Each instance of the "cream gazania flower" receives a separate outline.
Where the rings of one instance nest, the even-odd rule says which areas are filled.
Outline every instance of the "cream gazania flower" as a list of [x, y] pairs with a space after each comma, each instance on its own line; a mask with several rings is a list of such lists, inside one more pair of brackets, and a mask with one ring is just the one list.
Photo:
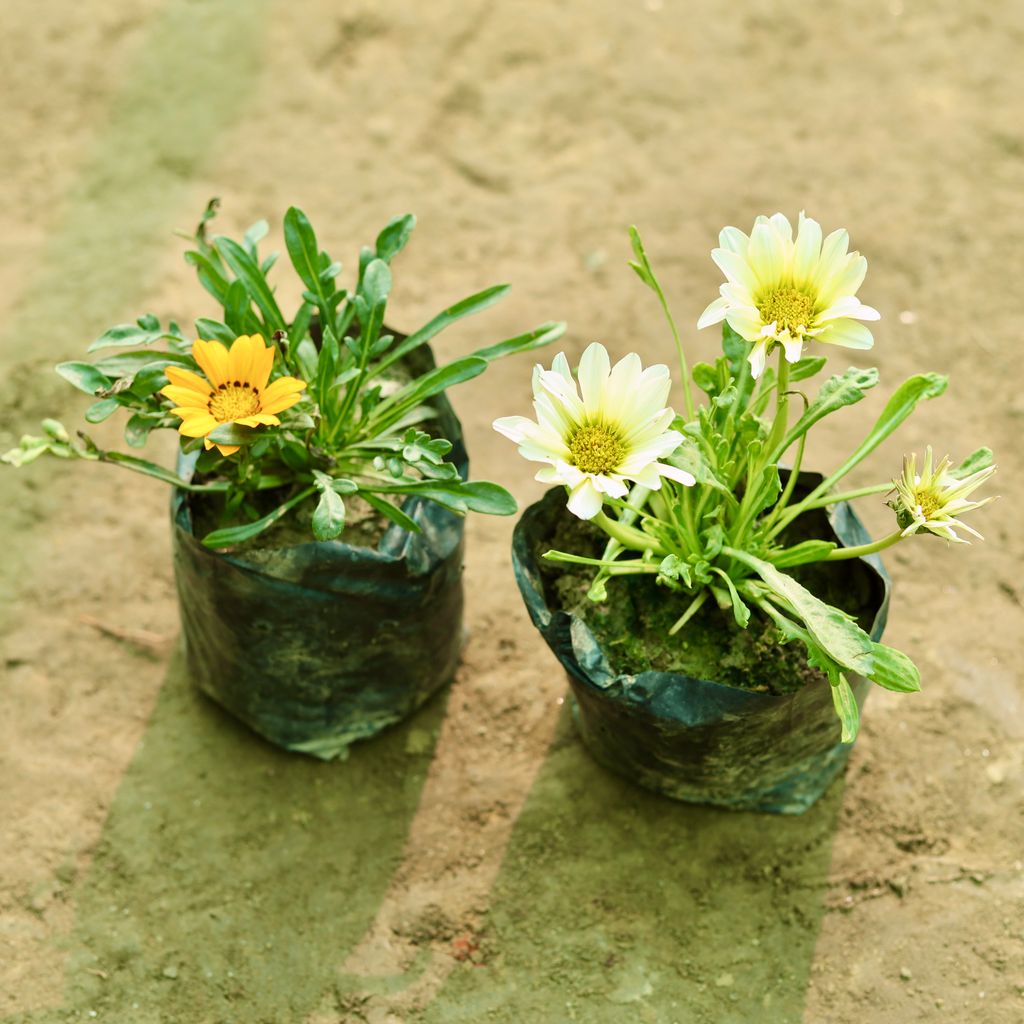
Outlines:
[[954, 526], [961, 528], [979, 539], [983, 539], [980, 533], [958, 520], [960, 515], [987, 505], [994, 497], [989, 497], [979, 501], [969, 501], [967, 497], [995, 472], [996, 466], [989, 466], [961, 479], [952, 474], [950, 458], [944, 457], [935, 467], [931, 446], [926, 449], [922, 471], [918, 475], [915, 454], [904, 456], [902, 476], [893, 481], [896, 497], [888, 504], [894, 509], [903, 536], [909, 536], [923, 530], [957, 543], [970, 543], [956, 534]]
[[579, 368], [579, 391], [564, 353], [557, 356], [550, 371], [536, 365], [533, 378], [534, 406], [537, 422], [518, 415], [495, 420], [494, 428], [519, 445], [519, 451], [527, 460], [549, 463], [535, 475], [540, 482], [565, 484], [569, 489], [568, 510], [581, 519], [592, 519], [601, 509], [605, 496], [622, 499], [629, 493], [629, 480], [651, 489], [660, 489], [663, 476], [688, 486], [696, 483], [691, 473], [656, 461], [672, 453], [684, 438], [678, 431], [667, 429], [675, 414], [665, 404], [672, 384], [667, 366], [659, 364], [643, 369], [639, 357], [632, 352], [611, 368], [607, 350], [596, 342], [583, 353]]
[[732, 226], [722, 229], [719, 248], [712, 250], [712, 258], [727, 277], [719, 298], [710, 304], [697, 322], [700, 329], [726, 320], [734, 331], [754, 344], [748, 358], [754, 379], [762, 375], [768, 351], [777, 343], [783, 346], [788, 363], [800, 359], [805, 339], [856, 349], [870, 349], [874, 343], [870, 331], [859, 322], [879, 320], [879, 311], [861, 303], [855, 294], [866, 276], [867, 260], [857, 252], [848, 253], [849, 235], [843, 228], [833, 232], [822, 241], [821, 225], [801, 212], [795, 241], [790, 222], [782, 213], [757, 218], [750, 236]]
[[[294, 405], [306, 384], [297, 378], [284, 376], [267, 385], [276, 350], [257, 335], [237, 337], [229, 349], [217, 341], [196, 340], [191, 353], [207, 379], [180, 367], [168, 366], [164, 371], [170, 383], [160, 391], [176, 404], [169, 412], [183, 419], [178, 429], [183, 436], [204, 438], [207, 451], [215, 445], [207, 436], [221, 424], [234, 423], [241, 426], [278, 425], [280, 421], [276, 414]], [[221, 454], [227, 456], [237, 451], [239, 446], [215, 444]]]

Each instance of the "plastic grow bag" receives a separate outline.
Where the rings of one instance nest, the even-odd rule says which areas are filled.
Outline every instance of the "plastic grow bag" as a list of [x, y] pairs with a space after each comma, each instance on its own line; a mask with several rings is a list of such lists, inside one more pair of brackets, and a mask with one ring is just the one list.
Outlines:
[[[370, 737], [407, 716], [453, 678], [462, 648], [464, 519], [430, 501], [411, 497], [401, 507], [423, 530], [417, 535], [390, 524], [376, 548], [357, 547], [338, 540], [260, 550], [256, 559], [243, 552], [217, 552], [203, 546], [194, 534], [188, 495], [177, 489], [172, 496], [173, 555], [188, 671], [201, 690], [258, 733], [280, 747], [326, 759], [344, 756], [352, 742]], [[465, 477], [469, 467], [459, 422], [445, 396], [434, 399], [443, 433], [455, 445], [450, 456]], [[411, 354], [410, 369], [419, 374], [435, 364], [426, 345]], [[185, 462], [178, 467], [184, 476], [190, 469]]]
[[[574, 696], [574, 714], [583, 742], [597, 761], [628, 780], [676, 799], [740, 809], [797, 814], [813, 805], [845, 765], [851, 747], [842, 743], [829, 685], [810, 685], [781, 696], [750, 691], [678, 673], [646, 671], [631, 675], [617, 667], [582, 618], [551, 605], [538, 564], [537, 550], [553, 535], [559, 518], [567, 515], [564, 488], [554, 488], [524, 513], [514, 531], [513, 562], [516, 578], [532, 620], [567, 671]], [[874, 611], [870, 634], [877, 642], [885, 627], [891, 583], [877, 555], [842, 563], [852, 572], [850, 584], [868, 595], [867, 606]], [[837, 505], [829, 519], [836, 538], [846, 547], [871, 541], [849, 505]], [[861, 707], [871, 683], [857, 676], [847, 677]], [[801, 473], [801, 483], [813, 484], [821, 478]]]

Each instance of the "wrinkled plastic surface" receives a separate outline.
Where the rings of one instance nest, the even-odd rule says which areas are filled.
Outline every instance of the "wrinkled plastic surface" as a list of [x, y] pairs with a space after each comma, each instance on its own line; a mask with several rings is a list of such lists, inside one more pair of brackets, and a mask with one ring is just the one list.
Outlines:
[[[793, 693], [779, 696], [749, 691], [679, 673], [645, 671], [632, 676], [619, 670], [581, 617], [550, 606], [534, 551], [554, 534], [557, 521], [567, 515], [564, 488], [553, 488], [538, 502], [528, 508], [515, 528], [513, 547], [514, 572], [533, 622], [567, 671], [575, 699], [575, 717], [583, 741], [595, 759], [613, 771], [642, 786], [679, 800], [776, 813], [799, 814], [814, 804], [845, 765], [851, 747], [842, 743], [829, 685], [810, 684]], [[868, 607], [875, 610], [870, 632], [877, 642], [885, 627], [891, 583], [877, 555], [841, 563], [852, 587], [869, 596]], [[837, 539], [847, 547], [871, 540], [848, 505], [839, 505], [830, 518]], [[870, 684], [856, 675], [847, 678], [862, 707]], [[813, 485], [820, 477], [801, 473], [801, 484]]]
[[[464, 518], [428, 501], [412, 497], [401, 507], [421, 526], [422, 534], [407, 533], [392, 523], [375, 549], [353, 546], [339, 540], [260, 550], [256, 559], [244, 553], [219, 553], [204, 547], [193, 533], [188, 495], [176, 489], [172, 499], [173, 551], [188, 669], [200, 689], [265, 738], [286, 749], [328, 759], [346, 755], [350, 743], [369, 737], [407, 716], [454, 677], [462, 646]], [[444, 435], [456, 445], [450, 457], [465, 475], [469, 468], [459, 422], [446, 398], [435, 401]], [[418, 374], [433, 366], [433, 357], [424, 345], [411, 368]], [[178, 471], [189, 473], [190, 466], [183, 462]]]

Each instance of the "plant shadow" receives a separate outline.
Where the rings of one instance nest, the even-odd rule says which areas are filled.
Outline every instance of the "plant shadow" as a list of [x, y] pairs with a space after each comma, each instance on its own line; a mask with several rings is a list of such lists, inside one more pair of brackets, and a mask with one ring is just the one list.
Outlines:
[[76, 923], [70, 940], [64, 1015], [69, 1012], [123, 1021], [300, 1021], [334, 988], [338, 964], [371, 924], [401, 856], [444, 715], [447, 689], [407, 721], [369, 742], [355, 745], [347, 761], [327, 763], [280, 751], [257, 738], [194, 689], [180, 651], [174, 657], [146, 733], [119, 788], [88, 875], [77, 897]]
[[816, 805], [799, 818], [747, 813], [677, 803], [633, 787], [594, 763], [577, 740], [566, 704], [556, 737], [513, 833], [494, 891], [481, 949], [483, 964], [459, 964], [421, 1019], [432, 1024], [478, 1021], [542, 1024], [577, 1020], [592, 1024], [620, 1024], [623, 1020], [687, 1024], [799, 1023], [820, 921], [843, 785], [839, 779]]

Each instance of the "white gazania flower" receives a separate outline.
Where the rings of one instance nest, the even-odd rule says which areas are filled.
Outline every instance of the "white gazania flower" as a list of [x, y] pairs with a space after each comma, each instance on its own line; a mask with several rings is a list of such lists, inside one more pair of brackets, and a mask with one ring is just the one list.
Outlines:
[[759, 216], [749, 237], [734, 226], [722, 229], [719, 248], [712, 250], [712, 258], [726, 276], [719, 298], [710, 304], [697, 322], [700, 329], [726, 320], [732, 329], [754, 345], [748, 357], [754, 379], [761, 377], [769, 351], [777, 343], [783, 346], [788, 363], [800, 359], [805, 339], [856, 349], [870, 349], [874, 343], [870, 331], [860, 322], [880, 319], [878, 311], [860, 302], [855, 295], [866, 274], [867, 260], [857, 252], [848, 253], [849, 235], [844, 229], [832, 232], [823, 242], [820, 224], [801, 212], [795, 241], [789, 220], [779, 212], [771, 217]]
[[923, 530], [953, 542], [970, 543], [956, 534], [954, 526], [961, 528], [979, 539], [983, 539], [980, 533], [958, 520], [960, 515], [984, 506], [994, 499], [989, 497], [979, 501], [968, 501], [968, 496], [995, 472], [996, 466], [989, 466], [961, 479], [952, 474], [950, 458], [945, 457], [933, 468], [933, 453], [930, 445], [926, 450], [922, 471], [918, 475], [915, 454], [904, 456], [902, 476], [893, 481], [896, 494], [889, 506], [894, 509], [903, 536], [909, 536]]
[[519, 445], [519, 452], [528, 460], [549, 463], [536, 474], [537, 481], [565, 484], [569, 489], [568, 509], [580, 519], [592, 519], [601, 509], [605, 497], [624, 498], [629, 492], [628, 480], [653, 490], [661, 487], [662, 476], [691, 487], [696, 481], [690, 473], [657, 461], [673, 452], [684, 438], [678, 431], [668, 429], [675, 412], [665, 406], [671, 383], [668, 367], [660, 364], [643, 369], [638, 355], [630, 353], [611, 368], [607, 350], [596, 342], [585, 350], [578, 369], [579, 391], [564, 353], [555, 358], [551, 371], [535, 366], [533, 384], [537, 422], [518, 415], [495, 420], [494, 428]]

